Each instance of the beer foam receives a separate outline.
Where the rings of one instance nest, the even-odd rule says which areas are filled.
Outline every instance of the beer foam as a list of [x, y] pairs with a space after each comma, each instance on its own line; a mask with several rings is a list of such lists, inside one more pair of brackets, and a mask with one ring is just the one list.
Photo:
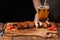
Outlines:
[[38, 9], [43, 9], [43, 6], [39, 6]]
[[49, 6], [44, 6], [44, 8], [49, 9]]
[[43, 9], [44, 8], [49, 9], [49, 6], [43, 5], [45, 6], [40, 5], [39, 7], [38, 5], [38, 9]]

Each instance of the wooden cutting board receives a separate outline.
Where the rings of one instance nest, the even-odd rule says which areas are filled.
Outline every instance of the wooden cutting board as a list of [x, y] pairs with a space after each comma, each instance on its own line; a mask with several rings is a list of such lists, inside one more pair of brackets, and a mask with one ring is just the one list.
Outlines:
[[24, 35], [28, 36], [28, 35], [32, 36], [36, 36], [45, 37], [47, 36], [47, 33], [49, 33], [53, 35], [53, 37], [58, 37], [57, 34], [59, 32], [55, 31], [50, 31], [46, 29], [42, 28], [38, 29], [37, 30], [35, 29], [29, 29], [19, 30], [15, 29], [9, 30], [5, 30], [4, 35], [11, 36], [16, 36], [23, 35], [24, 37]]

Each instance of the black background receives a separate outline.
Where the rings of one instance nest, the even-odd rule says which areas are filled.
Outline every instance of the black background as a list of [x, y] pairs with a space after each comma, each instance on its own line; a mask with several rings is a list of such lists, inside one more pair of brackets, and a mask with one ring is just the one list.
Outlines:
[[[14, 1], [15, 0], [8, 0], [10, 1], [6, 0], [4, 1], [2, 0], [0, 2], [0, 22], [8, 22], [21, 21], [29, 21], [27, 20], [32, 21], [34, 20], [34, 17], [36, 12], [33, 5], [32, 0], [20, 0], [22, 1], [18, 0]], [[59, 6], [60, 1], [58, 0], [51, 0], [53, 1], [49, 0], [50, 8], [51, 6], [50, 10], [50, 14], [49, 15], [50, 21], [59, 22], [60, 22], [60, 4]], [[54, 3], [53, 4], [53, 2], [54, 2]]]
[[1, 2], [0, 5], [0, 22], [10, 22], [23, 21], [29, 21], [27, 20], [32, 21], [34, 20], [35, 13], [35, 10], [33, 6], [32, 0], [25, 0], [27, 1], [23, 0], [20, 1], [16, 0], [15, 2], [13, 1], [9, 1], [5, 0], [7, 1], [0, 1]]

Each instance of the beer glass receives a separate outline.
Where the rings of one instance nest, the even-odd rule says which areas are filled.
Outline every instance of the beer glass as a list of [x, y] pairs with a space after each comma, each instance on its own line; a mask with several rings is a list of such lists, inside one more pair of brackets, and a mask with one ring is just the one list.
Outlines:
[[38, 13], [39, 21], [43, 22], [47, 20], [49, 13], [49, 7], [48, 3], [45, 2], [44, 5], [41, 5], [41, 3], [38, 7]]

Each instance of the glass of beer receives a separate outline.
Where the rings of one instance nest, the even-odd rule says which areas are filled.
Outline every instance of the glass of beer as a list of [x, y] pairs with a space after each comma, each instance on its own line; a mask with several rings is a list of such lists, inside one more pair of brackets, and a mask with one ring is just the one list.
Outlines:
[[49, 13], [49, 6], [47, 5], [41, 5], [43, 6], [39, 6], [38, 9], [38, 13], [39, 21], [43, 22], [47, 20]]

